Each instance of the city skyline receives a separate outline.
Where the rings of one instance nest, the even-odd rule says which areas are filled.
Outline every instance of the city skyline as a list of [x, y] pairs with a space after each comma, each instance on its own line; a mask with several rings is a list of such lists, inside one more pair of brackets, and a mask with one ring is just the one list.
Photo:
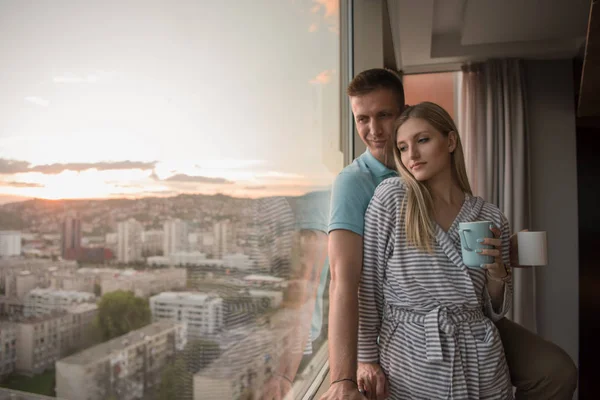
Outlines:
[[[339, 2], [331, 0], [272, 2], [253, 2], [219, 2], [208, 5], [154, 2], [142, 8], [135, 2], [107, 2], [92, 4], [62, 1], [28, 7], [21, 2], [4, 2], [0, 7], [0, 51], [8, 56], [0, 71], [0, 203], [28, 198], [60, 199], [171, 196], [182, 193], [224, 194], [236, 197], [259, 197], [273, 195], [296, 195], [328, 186], [342, 166], [339, 148]], [[292, 44], [295, 57], [285, 57]], [[228, 21], [223, 26], [214, 21]]]

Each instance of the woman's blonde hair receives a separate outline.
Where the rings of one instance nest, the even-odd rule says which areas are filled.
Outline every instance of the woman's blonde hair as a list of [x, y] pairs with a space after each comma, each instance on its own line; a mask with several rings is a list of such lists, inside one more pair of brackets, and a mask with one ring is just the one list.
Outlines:
[[416, 105], [407, 107], [396, 122], [394, 138], [391, 142], [396, 168], [406, 185], [407, 189], [407, 194], [403, 201], [402, 207], [405, 211], [405, 230], [408, 242], [418, 248], [431, 252], [431, 246], [435, 236], [435, 230], [433, 210], [433, 201], [431, 193], [427, 185], [417, 180], [402, 163], [400, 152], [397, 146], [397, 136], [399, 128], [410, 118], [419, 118], [424, 120], [447, 138], [450, 132], [455, 132], [456, 146], [451, 155], [452, 176], [456, 181], [463, 192], [472, 195], [471, 188], [467, 176], [463, 150], [456, 126], [450, 115], [440, 106], [431, 102], [423, 102]]

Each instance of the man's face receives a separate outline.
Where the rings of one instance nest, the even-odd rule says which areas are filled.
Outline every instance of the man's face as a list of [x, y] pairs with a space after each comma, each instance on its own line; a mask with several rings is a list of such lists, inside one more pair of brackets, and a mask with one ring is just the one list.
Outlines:
[[398, 103], [397, 97], [390, 89], [378, 89], [367, 94], [359, 96], [354, 96], [350, 98], [351, 106], [359, 136], [374, 157], [385, 164], [386, 160], [386, 154], [391, 147], [388, 145], [388, 141], [393, 137], [396, 118], [400, 115], [400, 109]]

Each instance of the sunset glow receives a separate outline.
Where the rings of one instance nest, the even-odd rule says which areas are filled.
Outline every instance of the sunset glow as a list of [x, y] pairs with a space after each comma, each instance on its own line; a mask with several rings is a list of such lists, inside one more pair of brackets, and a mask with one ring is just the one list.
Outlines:
[[[266, 31], [260, 18], [246, 18], [259, 7], [251, 2], [240, 3], [234, 14], [225, 5], [207, 9], [182, 2], [169, 5], [169, 14], [179, 22], [174, 25], [161, 8], [141, 11], [136, 6], [127, 4], [112, 5], [111, 14], [126, 16], [101, 29], [95, 22], [95, 14], [105, 12], [101, 3], [74, 6], [79, 18], [73, 19], [59, 7], [43, 3], [28, 11], [18, 1], [5, 6], [4, 13], [34, 13], [20, 23], [0, 26], [0, 49], [6, 61], [0, 68], [0, 186], [0, 203], [16, 197], [53, 199], [170, 196], [180, 193], [218, 193], [248, 197], [301, 194], [330, 184], [343, 165], [339, 144], [339, 105], [340, 79], [337, 71], [339, 48], [339, 2], [335, 0], [305, 0], [274, 8], [271, 1], [263, 0], [262, 8], [273, 7], [269, 21], [278, 21]], [[293, 39], [297, 46], [294, 59], [279, 56], [289, 50], [287, 41], [276, 37]], [[240, 27], [238, 32], [210, 24], [226, 17], [230, 25]], [[26, 51], [10, 45], [18, 42], [28, 43]], [[216, 36], [219, 40], [196, 40]], [[239, 60], [244, 60], [244, 68], [238, 68]], [[32, 57], [44, 62], [32, 63]]]

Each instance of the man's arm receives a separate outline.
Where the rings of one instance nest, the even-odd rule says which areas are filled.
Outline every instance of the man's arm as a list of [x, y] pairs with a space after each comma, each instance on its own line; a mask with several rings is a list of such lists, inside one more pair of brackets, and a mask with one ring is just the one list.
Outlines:
[[294, 244], [290, 285], [295, 288], [287, 293], [285, 308], [296, 311], [298, 315], [294, 320], [292, 332], [293, 337], [291, 341], [294, 345], [287, 349], [285, 355], [280, 359], [278, 373], [293, 381], [302, 358], [304, 349], [309, 339], [308, 335], [310, 331], [312, 314], [315, 306], [316, 296], [321, 273], [327, 257], [327, 236], [323, 231], [302, 230], [295, 237]]
[[[335, 230], [330, 233], [329, 242], [329, 250], [331, 277], [330, 286], [329, 335], [329, 358], [331, 382], [341, 379], [351, 379], [356, 381], [357, 359], [358, 311], [358, 290], [361, 274], [363, 254], [363, 241], [362, 236], [347, 230]], [[349, 381], [337, 384], [351, 384]]]

